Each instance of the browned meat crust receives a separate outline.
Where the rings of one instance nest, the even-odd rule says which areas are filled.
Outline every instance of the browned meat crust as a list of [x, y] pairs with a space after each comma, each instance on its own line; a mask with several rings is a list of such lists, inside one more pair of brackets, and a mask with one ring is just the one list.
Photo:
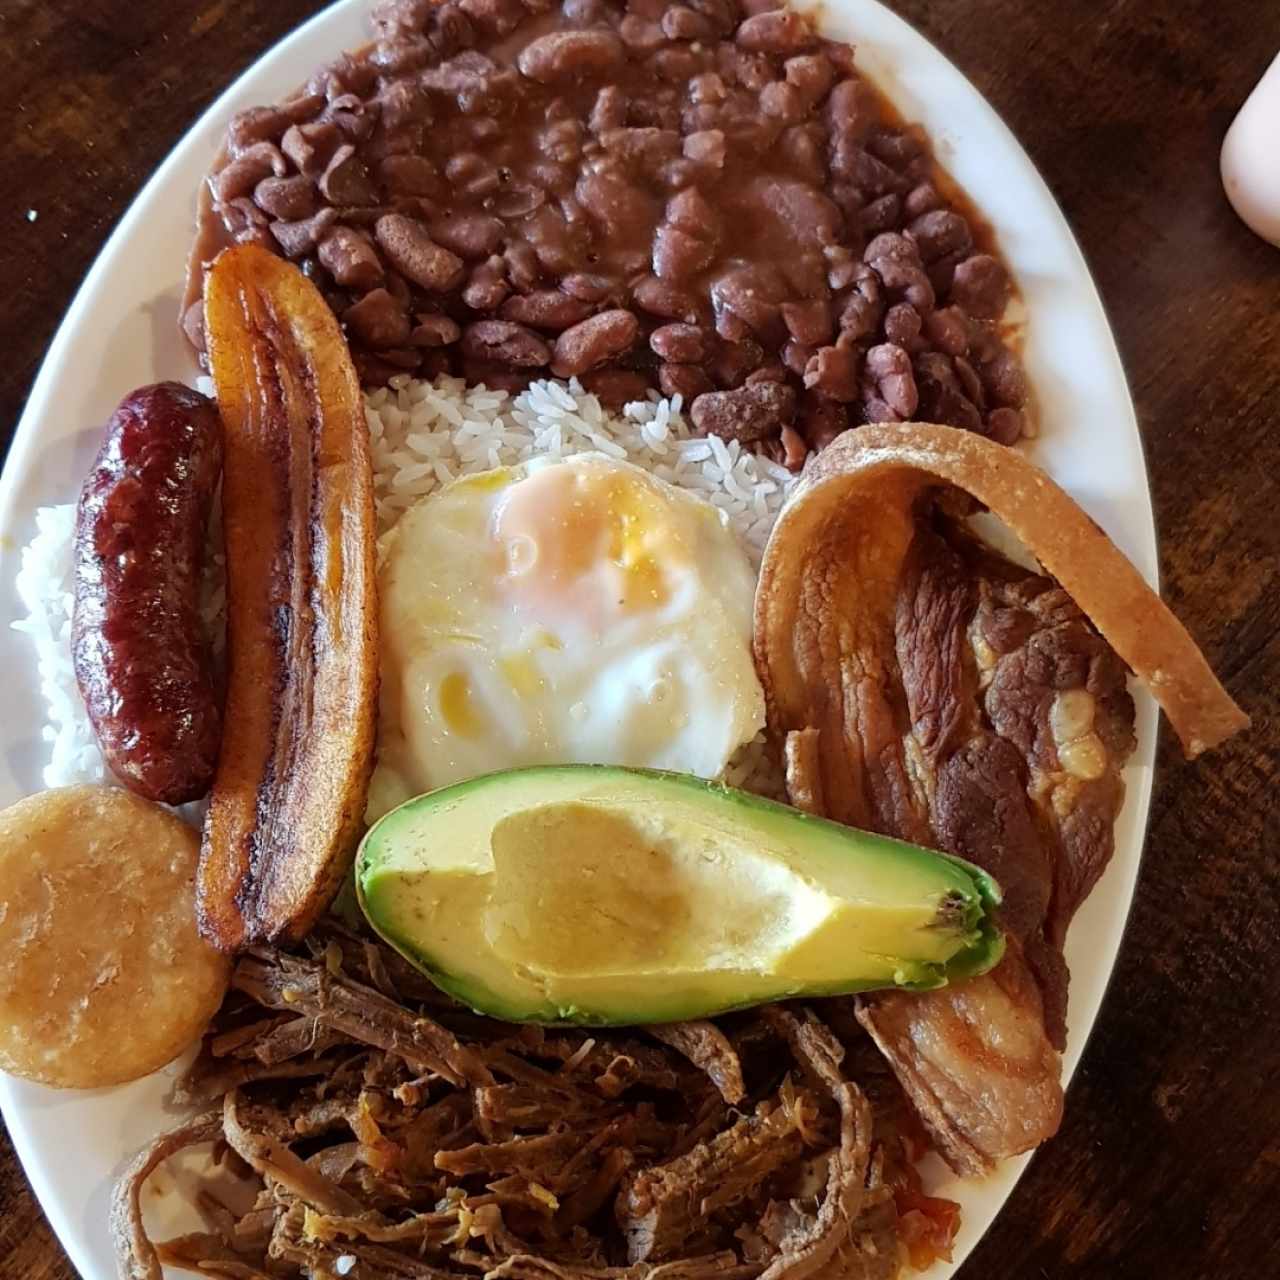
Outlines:
[[[1133, 706], [1126, 689], [1126, 657], [1163, 705], [1192, 756], [1247, 724], [1181, 626], [1105, 536], [1060, 489], [1019, 455], [990, 441], [929, 423], [869, 427], [841, 438], [817, 460], [771, 536], [757, 597], [756, 641], [773, 731], [785, 742], [789, 789], [798, 804], [840, 820], [953, 852], [990, 870], [1004, 889], [1003, 919], [1012, 941], [996, 972], [923, 998], [892, 993], [866, 997], [858, 1015], [895, 1069], [943, 1154], [959, 1173], [981, 1173], [999, 1158], [1030, 1148], [1056, 1131], [1063, 1110], [1057, 1052], [1065, 1043], [1067, 970], [1061, 951], [1069, 921], [1113, 855], [1113, 824], [1124, 799], [1121, 771], [1134, 745]], [[972, 539], [959, 522], [977, 498], [1007, 522], [1061, 581], [1021, 568]]]

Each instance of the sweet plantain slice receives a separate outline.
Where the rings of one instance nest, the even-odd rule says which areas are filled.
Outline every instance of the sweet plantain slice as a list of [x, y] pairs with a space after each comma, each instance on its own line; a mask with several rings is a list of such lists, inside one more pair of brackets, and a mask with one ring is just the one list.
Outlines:
[[225, 952], [263, 941], [294, 941], [304, 935], [328, 905], [349, 868], [362, 817], [373, 755], [377, 674], [374, 527], [371, 462], [358, 380], [337, 321], [317, 290], [296, 267], [253, 245], [226, 250], [210, 269], [205, 286], [205, 320], [209, 358], [225, 434], [223, 501], [228, 593], [228, 679], [224, 737], [204, 830], [198, 880], [198, 915], [202, 934]]

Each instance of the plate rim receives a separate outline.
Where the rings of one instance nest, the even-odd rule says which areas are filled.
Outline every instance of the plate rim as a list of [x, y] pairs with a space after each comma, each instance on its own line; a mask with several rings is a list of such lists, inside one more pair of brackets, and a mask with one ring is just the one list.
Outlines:
[[[79, 285], [46, 350], [16, 426], [0, 477], [0, 563], [10, 572], [17, 569], [17, 544], [8, 538], [24, 500], [31, 511], [43, 503], [23, 494], [24, 484], [39, 456], [39, 423], [49, 414], [59, 373], [92, 294], [124, 246], [145, 221], [143, 211], [205, 133], [221, 130], [243, 88], [287, 57], [316, 31], [347, 10], [362, 12], [367, 24], [368, 0], [334, 0], [258, 54], [186, 128], [130, 202]], [[856, 28], [868, 13], [909, 45], [923, 45], [964, 88], [972, 109], [1020, 162], [1050, 212], [1056, 234], [1070, 253], [1075, 281], [1087, 285], [1089, 305], [1102, 320], [1112, 377], [1118, 379], [1126, 409], [1121, 427], [1136, 445], [1141, 491], [1128, 496], [1141, 504], [1139, 545], [1127, 549], [1153, 588], [1159, 589], [1159, 544], [1146, 448], [1113, 325], [1086, 256], [1043, 174], [998, 112], [964, 72], [924, 34], [880, 0], [838, 0], [831, 6], [817, 0], [799, 0], [799, 7], [819, 10], [820, 17]], [[1109, 955], [1105, 977], [1084, 1032], [1072, 1036], [1063, 1059], [1063, 1086], [1068, 1089], [1111, 993], [1145, 856], [1151, 815], [1156, 734], [1154, 712], [1149, 705], [1139, 713], [1139, 744], [1134, 756], [1136, 781], [1126, 773], [1127, 803], [1137, 805], [1136, 852], [1123, 885], [1119, 923], [1104, 939]], [[58, 1165], [57, 1155], [42, 1154], [26, 1121], [27, 1108], [15, 1102], [13, 1080], [0, 1074], [0, 1108], [17, 1156], [45, 1215], [80, 1275], [96, 1279], [88, 1226], [74, 1216], [82, 1206], [67, 1204], [48, 1173]], [[955, 1273], [1002, 1213], [1034, 1152], [1002, 1163], [997, 1175], [999, 1204], [958, 1252], [955, 1264], [926, 1273], [926, 1280]], [[893, 98], [892, 89], [873, 68], [867, 72]], [[951, 167], [933, 135], [930, 139], [944, 167]], [[980, 212], [987, 213], [981, 199], [974, 199]]]

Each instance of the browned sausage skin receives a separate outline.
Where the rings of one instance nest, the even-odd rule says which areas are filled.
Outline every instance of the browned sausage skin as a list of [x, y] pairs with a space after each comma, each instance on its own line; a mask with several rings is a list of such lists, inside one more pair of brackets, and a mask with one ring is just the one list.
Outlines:
[[201, 625], [199, 596], [209, 516], [222, 462], [221, 428], [216, 408], [210, 399], [176, 382], [142, 387], [126, 397], [112, 416], [103, 445], [82, 490], [77, 515], [72, 650], [77, 681], [108, 766], [129, 789], [152, 800], [176, 804], [200, 798], [209, 788], [217, 758], [222, 719], [207, 641]]

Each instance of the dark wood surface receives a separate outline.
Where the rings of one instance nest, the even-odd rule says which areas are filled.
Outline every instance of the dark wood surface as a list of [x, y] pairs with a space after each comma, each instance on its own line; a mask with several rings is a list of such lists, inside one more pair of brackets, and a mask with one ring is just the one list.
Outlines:
[[[1142, 880], [1110, 996], [1069, 1096], [1063, 1132], [1042, 1152], [962, 1275], [1032, 1279], [1260, 1280], [1280, 1273], [1280, 1006], [1280, 845], [1274, 826], [1280, 682], [1280, 253], [1253, 237], [1230, 213], [1217, 178], [1217, 150], [1231, 117], [1280, 45], [1280, 6], [1251, 0], [893, 0], [897, 8], [964, 69], [1009, 123], [1044, 173], [1082, 242], [1115, 327], [1139, 411], [1154, 491], [1165, 593], [1254, 721], [1252, 733], [1209, 760], [1188, 766], [1165, 733]], [[0, 428], [7, 443], [47, 344], [82, 277], [139, 186], [205, 106], [235, 74], [317, 7], [313, 0], [80, 0], [75, 5], [6, 0], [0, 6], [0, 192]], [[68, 1280], [74, 1273], [45, 1222], [6, 1140], [0, 1135], [0, 1274], [32, 1280]]]

